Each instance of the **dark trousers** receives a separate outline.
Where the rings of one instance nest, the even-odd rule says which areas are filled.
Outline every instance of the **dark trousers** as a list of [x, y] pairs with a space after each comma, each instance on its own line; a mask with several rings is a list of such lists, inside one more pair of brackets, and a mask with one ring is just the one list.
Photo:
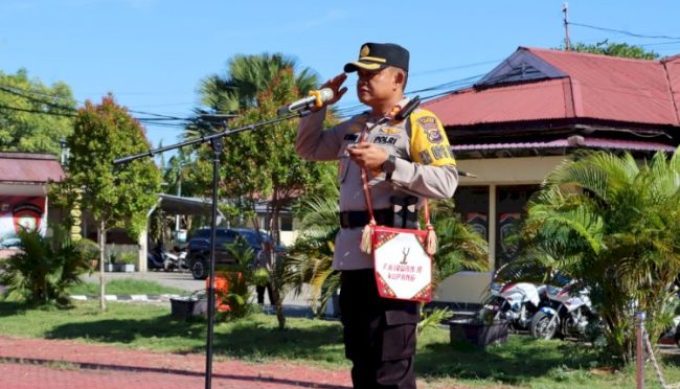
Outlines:
[[267, 284], [262, 286], [258, 285], [256, 286], [257, 302], [259, 304], [264, 304], [264, 297], [265, 289], [266, 289], [270, 303], [270, 304], [274, 304], [273, 298], [272, 295], [271, 283], [267, 283]]
[[353, 362], [352, 377], [354, 388], [361, 389], [387, 388], [402, 389], [416, 388], [414, 368], [414, 361], [416, 342], [416, 327], [418, 319], [418, 303], [380, 298], [377, 289], [373, 269], [366, 270], [342, 271], [341, 278], [340, 307], [343, 326], [346, 357]]

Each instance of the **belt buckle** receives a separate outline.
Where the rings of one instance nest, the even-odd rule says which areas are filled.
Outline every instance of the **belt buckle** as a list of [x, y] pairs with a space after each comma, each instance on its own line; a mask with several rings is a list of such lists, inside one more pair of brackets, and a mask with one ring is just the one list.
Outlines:
[[342, 228], [348, 228], [350, 224], [350, 221], [349, 212], [340, 212], [340, 224]]

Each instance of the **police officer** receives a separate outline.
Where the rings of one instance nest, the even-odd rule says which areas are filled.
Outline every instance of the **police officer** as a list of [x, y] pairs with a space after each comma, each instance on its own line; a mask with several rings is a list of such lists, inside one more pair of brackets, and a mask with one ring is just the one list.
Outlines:
[[[340, 185], [340, 217], [341, 229], [336, 239], [333, 267], [341, 272], [340, 310], [343, 326], [346, 357], [353, 362], [352, 377], [355, 388], [415, 388], [414, 359], [416, 343], [416, 326], [419, 316], [418, 303], [414, 302], [380, 298], [376, 287], [371, 256], [360, 251], [362, 229], [369, 221], [361, 174], [362, 168], [368, 172], [371, 200], [378, 225], [394, 225], [396, 220], [405, 227], [416, 227], [417, 217], [395, 218], [394, 207], [413, 198], [421, 205], [424, 198], [451, 198], [459, 180], [446, 135], [438, 118], [427, 110], [417, 109], [406, 119], [399, 122], [393, 120], [371, 127], [386, 116], [391, 116], [408, 102], [403, 95], [408, 76], [409, 52], [397, 44], [367, 43], [361, 46], [358, 60], [345, 64], [344, 72], [321, 86], [334, 90], [334, 98], [300, 121], [295, 149], [302, 158], [320, 161], [339, 160], [338, 180]], [[359, 100], [371, 109], [327, 130], [322, 129], [327, 105], [337, 102], [348, 89], [342, 86], [347, 73], [356, 71], [359, 76], [356, 87]], [[359, 135], [367, 128], [372, 128], [362, 141], [356, 141]]]

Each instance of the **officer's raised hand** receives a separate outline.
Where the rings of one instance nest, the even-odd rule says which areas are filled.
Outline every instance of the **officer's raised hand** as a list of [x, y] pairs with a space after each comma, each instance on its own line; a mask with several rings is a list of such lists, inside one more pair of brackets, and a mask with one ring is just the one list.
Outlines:
[[347, 77], [347, 74], [341, 73], [333, 78], [322, 85], [320, 89], [329, 88], [333, 90], [334, 96], [333, 98], [325, 102], [322, 107], [317, 108], [313, 108], [312, 111], [316, 112], [325, 106], [334, 104], [341, 99], [343, 95], [347, 92], [348, 88], [346, 87], [341, 87]]

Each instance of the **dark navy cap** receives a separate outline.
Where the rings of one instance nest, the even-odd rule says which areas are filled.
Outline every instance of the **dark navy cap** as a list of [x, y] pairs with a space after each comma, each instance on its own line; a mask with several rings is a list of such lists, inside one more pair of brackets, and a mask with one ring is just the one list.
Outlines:
[[404, 48], [396, 44], [388, 43], [369, 43], [362, 44], [358, 60], [353, 62], [347, 63], [344, 67], [344, 72], [353, 72], [359, 69], [364, 69], [369, 71], [382, 69], [388, 66], [400, 68], [407, 72], [409, 67], [409, 52]]

